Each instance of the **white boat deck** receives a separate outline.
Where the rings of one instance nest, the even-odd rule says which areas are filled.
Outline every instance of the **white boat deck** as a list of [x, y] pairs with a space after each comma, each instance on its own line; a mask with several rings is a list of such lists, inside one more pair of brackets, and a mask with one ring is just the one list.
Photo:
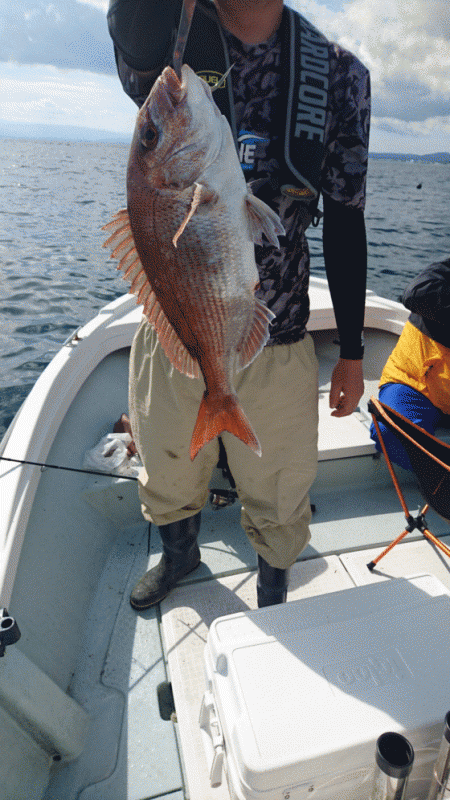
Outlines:
[[[5, 757], [0, 765], [0, 800], [229, 800], [225, 788], [209, 789], [207, 767], [199, 741], [197, 719], [203, 687], [202, 657], [207, 625], [218, 616], [256, 606], [256, 556], [241, 528], [239, 503], [221, 510], [204, 509], [200, 537], [202, 563], [158, 607], [136, 614], [127, 597], [139, 577], [159, 560], [161, 547], [156, 529], [147, 552], [147, 526], [140, 513], [135, 481], [9, 464], [0, 462], [1, 487], [10, 504], [0, 520], [2, 605], [16, 618], [22, 633], [19, 643], [7, 649], [0, 675], [0, 744]], [[376, 456], [369, 435], [368, 398], [376, 393], [378, 377], [408, 314], [397, 305], [368, 294], [366, 318], [366, 389], [359, 411], [346, 419], [331, 418], [327, 403], [331, 372], [337, 357], [333, 315], [325, 282], [314, 279], [310, 324], [320, 362], [320, 405], [319, 471], [310, 496], [314, 508], [310, 543], [293, 569], [287, 601], [393, 577], [431, 572], [450, 588], [450, 563], [415, 530], [382, 561], [379, 569], [370, 574], [365, 565], [404, 528], [404, 516], [383, 459]], [[44, 373], [3, 441], [3, 456], [77, 467], [127, 407], [128, 348], [141, 313], [131, 296], [115, 300], [63, 347]], [[422, 502], [413, 476], [397, 470], [406, 500], [413, 514]], [[426, 517], [432, 533], [450, 539], [450, 526], [431, 511]], [[172, 718], [163, 694], [171, 680], [174, 690], [177, 722]], [[224, 488], [223, 476], [216, 471], [211, 485]], [[436, 434], [449, 441], [450, 429]], [[53, 763], [48, 784], [49, 759]]]
[[[90, 602], [82, 632], [83, 648], [70, 680], [69, 693], [88, 713], [90, 722], [83, 754], [73, 762], [54, 765], [45, 800], [214, 800], [229, 800], [225, 787], [210, 789], [197, 720], [203, 688], [202, 656], [207, 626], [218, 616], [256, 606], [256, 556], [239, 525], [239, 504], [217, 511], [208, 507], [203, 512], [200, 542], [203, 563], [157, 607], [138, 614], [129, 607], [128, 594], [139, 577], [159, 560], [160, 544], [156, 530], [147, 556], [147, 526], [141, 520], [135, 482], [94, 477], [81, 479], [82, 497], [112, 527], [111, 547], [102, 576]], [[450, 563], [416, 532], [410, 535], [381, 562], [380, 569], [371, 574], [365, 565], [405, 527], [403, 514], [383, 460], [376, 457], [368, 435], [367, 397], [376, 392], [376, 376], [369, 376], [361, 412], [341, 421], [330, 417], [325, 397], [336, 349], [330, 337], [321, 332], [318, 337], [321, 365], [321, 417], [329, 422], [321, 428], [319, 473], [310, 495], [314, 508], [311, 542], [292, 571], [288, 601], [392, 577], [432, 572], [450, 589]], [[172, 681], [178, 723], [161, 717], [157, 699], [159, 686]], [[421, 500], [412, 476], [398, 470], [409, 506], [415, 513]], [[88, 436], [92, 447], [106, 431], [103, 422], [93, 434], [100, 412], [94, 406]], [[430, 529], [439, 536], [450, 534], [449, 525], [432, 512], [427, 516]], [[117, 380], [126, 367], [126, 355], [107, 357], [116, 361], [113, 374]], [[43, 474], [59, 491], [68, 477]], [[368, 348], [377, 348], [379, 333], [368, 331]], [[55, 441], [48, 461], [62, 456]], [[96, 535], [92, 529], [79, 535]], [[84, 599], [72, 596], [73, 604]], [[122, 391], [117, 403], [125, 401]], [[383, 339], [384, 350], [391, 346]]]

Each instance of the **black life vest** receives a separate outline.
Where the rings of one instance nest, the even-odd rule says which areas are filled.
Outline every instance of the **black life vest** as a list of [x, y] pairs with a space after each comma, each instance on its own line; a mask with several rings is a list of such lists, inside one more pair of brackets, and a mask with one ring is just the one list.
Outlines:
[[[279, 170], [267, 177], [266, 185], [256, 190], [259, 196], [270, 204], [272, 198], [282, 193], [303, 203], [305, 210], [305, 227], [309, 223], [310, 212], [317, 208], [324, 151], [324, 132], [328, 99], [329, 65], [329, 42], [314, 26], [292, 9], [284, 6], [281, 24], [282, 56], [281, 60], [282, 84], [286, 89], [279, 99], [284, 128], [277, 155]], [[163, 67], [171, 61], [182, 0], [165, 4], [165, 0], [140, 0], [111, 0], [108, 15], [109, 30], [115, 44], [117, 58], [119, 53], [132, 72], [137, 69], [143, 77], [147, 75], [147, 92]], [[213, 87], [231, 66], [227, 46], [214, 3], [210, 0], [197, 0], [195, 11], [183, 59]], [[214, 93], [215, 102], [229, 121], [238, 149], [238, 145], [231, 75], [224, 86]], [[160, 21], [162, 37], [155, 39], [155, 17]], [[251, 173], [243, 171], [247, 179], [252, 179]], [[165, 42], [171, 39], [168, 50]], [[120, 58], [117, 66], [120, 74]], [[162, 52], [157, 56], [158, 47]]]
[[[288, 88], [283, 96], [285, 126], [283, 148], [279, 155], [280, 173], [277, 179], [277, 186], [272, 185], [272, 189], [297, 199], [311, 200], [317, 197], [320, 191], [321, 172], [324, 154], [324, 132], [328, 99], [329, 67], [329, 43], [323, 35], [299, 14], [284, 6], [281, 25], [282, 51], [282, 84]], [[226, 41], [219, 23], [214, 5], [206, 0], [198, 0], [186, 48], [184, 60], [213, 87], [231, 66]], [[225, 87], [214, 92], [214, 100], [229, 122], [236, 141], [237, 135], [231, 80], [229, 76]]]

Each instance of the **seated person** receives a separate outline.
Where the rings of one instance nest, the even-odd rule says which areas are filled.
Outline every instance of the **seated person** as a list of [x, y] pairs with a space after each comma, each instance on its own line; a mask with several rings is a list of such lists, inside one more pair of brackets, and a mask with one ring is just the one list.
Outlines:
[[[433, 264], [418, 275], [406, 289], [402, 297], [403, 304], [412, 312], [394, 349], [385, 366], [380, 379], [379, 400], [433, 435], [445, 415], [450, 414], [450, 258], [442, 262]], [[405, 469], [412, 470], [409, 458], [404, 448], [392, 433], [381, 423], [380, 428], [387, 451], [392, 461]], [[373, 422], [371, 428], [371, 437], [375, 441], [377, 449], [381, 449]]]

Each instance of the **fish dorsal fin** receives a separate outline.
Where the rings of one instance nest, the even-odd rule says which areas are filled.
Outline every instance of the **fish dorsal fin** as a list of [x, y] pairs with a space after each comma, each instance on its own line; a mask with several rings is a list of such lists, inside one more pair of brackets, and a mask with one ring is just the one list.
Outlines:
[[218, 196], [215, 192], [203, 184], [199, 183], [195, 183], [193, 186], [193, 193], [190, 206], [185, 217], [172, 240], [174, 247], [177, 247], [177, 243], [179, 238], [199, 207], [206, 204], [212, 205], [217, 202]]
[[261, 300], [255, 297], [255, 305], [253, 317], [250, 329], [244, 336], [237, 348], [237, 354], [236, 367], [238, 371], [242, 370], [252, 362], [261, 351], [269, 339], [269, 326], [275, 316]]
[[110, 233], [109, 238], [104, 242], [103, 247], [111, 249], [111, 257], [120, 259], [117, 269], [123, 271], [123, 277], [130, 282], [130, 292], [135, 294], [139, 304], [143, 304], [143, 310], [149, 322], [156, 331], [160, 343], [166, 355], [173, 366], [188, 377], [195, 378], [201, 377], [198, 363], [189, 353], [166, 316], [149, 282], [137, 252], [127, 210], [121, 209], [110, 222], [101, 229]]
[[246, 200], [247, 220], [251, 239], [257, 244], [263, 245], [262, 235], [263, 233], [271, 244], [279, 248], [278, 236], [286, 234], [279, 216], [265, 203], [261, 199], [250, 193], [247, 193]]

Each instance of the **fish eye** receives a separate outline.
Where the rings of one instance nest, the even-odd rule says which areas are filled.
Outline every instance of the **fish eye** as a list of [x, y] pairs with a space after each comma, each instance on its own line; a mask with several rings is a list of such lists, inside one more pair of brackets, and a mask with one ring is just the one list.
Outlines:
[[145, 135], [140, 138], [140, 142], [141, 148], [147, 151], [154, 149], [157, 143], [158, 139], [157, 131], [152, 127], [148, 127], [145, 133]]

